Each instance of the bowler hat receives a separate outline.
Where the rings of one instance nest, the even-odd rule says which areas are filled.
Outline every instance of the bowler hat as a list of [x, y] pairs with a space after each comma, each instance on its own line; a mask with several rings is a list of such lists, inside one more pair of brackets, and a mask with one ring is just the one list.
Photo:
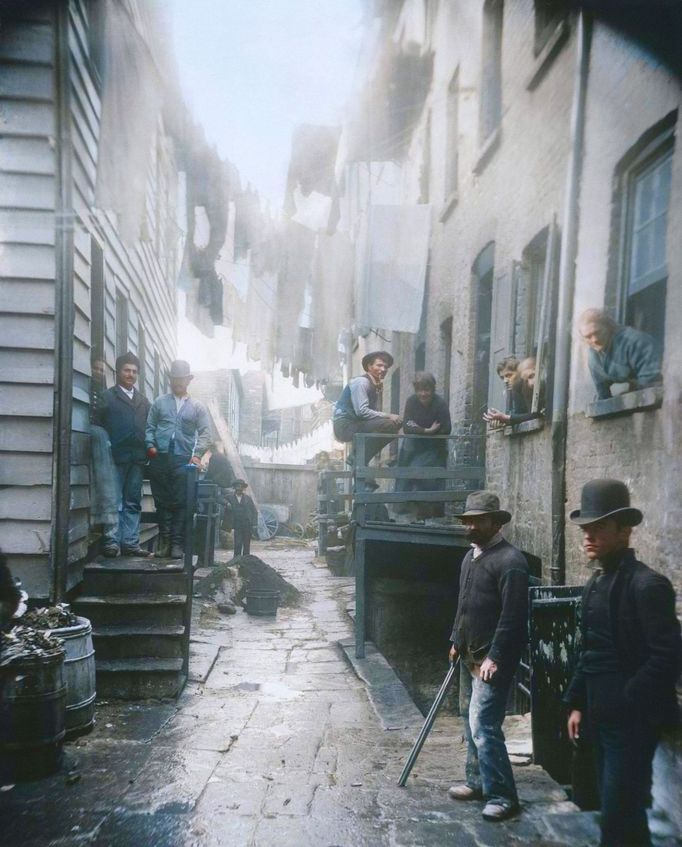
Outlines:
[[579, 525], [586, 525], [605, 518], [619, 516], [621, 520], [632, 526], [638, 525], [643, 519], [642, 511], [630, 506], [630, 494], [626, 485], [621, 481], [610, 479], [595, 479], [586, 483], [582, 488], [580, 509], [574, 510], [569, 515], [571, 521]]
[[237, 479], [233, 481], [232, 486], [234, 488], [241, 486], [242, 487], [247, 488], [248, 486], [247, 482], [242, 479]]
[[500, 509], [500, 502], [498, 496], [489, 491], [483, 490], [471, 493], [467, 498], [465, 505], [465, 511], [458, 516], [463, 517], [489, 515], [497, 517], [505, 524], [511, 520], [511, 513], [505, 510]]
[[183, 378], [191, 375], [190, 364], [184, 360], [174, 360], [171, 365], [170, 374], [170, 378]]
[[371, 363], [377, 358], [381, 358], [387, 362], [388, 367], [392, 366], [394, 362], [394, 359], [392, 355], [386, 351], [381, 350], [368, 353], [362, 358], [362, 364], [363, 370], [367, 371]]

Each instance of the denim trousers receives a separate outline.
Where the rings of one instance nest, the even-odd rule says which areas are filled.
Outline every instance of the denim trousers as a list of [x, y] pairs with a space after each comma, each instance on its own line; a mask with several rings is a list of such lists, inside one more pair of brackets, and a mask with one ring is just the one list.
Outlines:
[[139, 543], [139, 531], [144, 463], [134, 461], [115, 464], [117, 476], [118, 514], [119, 518], [118, 523], [107, 527], [105, 531], [105, 543], [119, 545], [123, 547], [137, 547]]
[[467, 742], [466, 783], [469, 787], [481, 790], [485, 799], [508, 807], [517, 804], [518, 798], [514, 778], [506, 747], [502, 724], [505, 718], [507, 698], [511, 682], [490, 684], [476, 677], [462, 661], [460, 667], [460, 685], [459, 702], [460, 714], [464, 720], [465, 737]]
[[652, 763], [660, 732], [648, 723], [645, 715], [639, 714], [625, 700], [623, 694], [625, 679], [621, 673], [587, 676], [587, 732], [593, 748], [597, 773], [601, 814], [601, 847], [650, 847], [651, 842], [646, 811], [651, 799]]

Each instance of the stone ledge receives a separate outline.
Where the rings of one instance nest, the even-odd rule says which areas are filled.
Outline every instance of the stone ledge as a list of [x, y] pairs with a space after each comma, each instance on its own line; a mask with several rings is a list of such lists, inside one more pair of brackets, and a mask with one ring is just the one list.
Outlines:
[[651, 386], [646, 388], [630, 392], [613, 397], [594, 401], [588, 405], [585, 413], [586, 417], [596, 419], [635, 412], [658, 408], [662, 404], [663, 394], [663, 386]]
[[545, 422], [543, 416], [540, 417], [511, 426], [506, 426], [504, 429], [504, 436], [516, 436], [534, 432], [541, 431], [544, 427]]

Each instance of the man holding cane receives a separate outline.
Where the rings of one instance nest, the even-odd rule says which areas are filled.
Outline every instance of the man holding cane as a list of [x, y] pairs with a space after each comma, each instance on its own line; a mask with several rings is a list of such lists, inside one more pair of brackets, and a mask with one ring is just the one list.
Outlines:
[[467, 745], [466, 782], [449, 788], [449, 796], [460, 801], [483, 799], [487, 802], [481, 815], [488, 821], [502, 821], [515, 814], [519, 808], [517, 792], [502, 729], [509, 689], [527, 640], [528, 596], [528, 566], [524, 555], [502, 537], [501, 527], [510, 521], [511, 513], [501, 509], [498, 497], [488, 490], [469, 494], [461, 521], [465, 525], [471, 546], [462, 563], [457, 612], [451, 636], [450, 662], [460, 658], [460, 713], [464, 720]]

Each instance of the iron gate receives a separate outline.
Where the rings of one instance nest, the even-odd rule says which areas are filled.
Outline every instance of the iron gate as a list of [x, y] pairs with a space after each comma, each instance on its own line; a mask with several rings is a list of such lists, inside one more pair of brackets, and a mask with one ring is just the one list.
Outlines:
[[580, 614], [581, 586], [535, 586], [530, 589], [530, 691], [534, 762], [540, 765], [561, 785], [567, 786], [573, 783], [573, 748], [567, 736], [566, 709], [561, 701], [572, 675], [580, 639]]

